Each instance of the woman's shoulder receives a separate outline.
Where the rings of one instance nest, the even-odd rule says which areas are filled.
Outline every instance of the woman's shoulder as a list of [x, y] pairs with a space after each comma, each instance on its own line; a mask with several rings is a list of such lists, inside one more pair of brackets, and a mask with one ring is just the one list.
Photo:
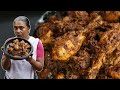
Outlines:
[[41, 40], [38, 38], [31, 36], [30, 37], [31, 39], [35, 39], [36, 40], [42, 44]]
[[39, 38], [36, 38], [32, 36], [30, 36], [29, 40], [34, 40], [32, 41], [39, 40]]

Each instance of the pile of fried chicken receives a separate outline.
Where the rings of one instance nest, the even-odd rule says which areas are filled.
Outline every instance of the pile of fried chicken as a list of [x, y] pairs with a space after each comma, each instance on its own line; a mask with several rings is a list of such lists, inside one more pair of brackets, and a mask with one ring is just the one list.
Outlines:
[[8, 49], [8, 53], [12, 56], [16, 58], [20, 58], [28, 55], [30, 51], [30, 45], [23, 40], [15, 39], [16, 40], [12, 40], [14, 41], [10, 43]]
[[39, 37], [42, 42], [44, 46], [45, 52], [45, 65], [42, 71], [38, 73], [40, 79], [120, 79], [120, 27], [120, 11], [66, 11], [62, 12], [63, 11], [59, 12], [59, 15], [51, 15], [44, 23], [40, 23], [37, 28], [35, 32], [34, 36]]

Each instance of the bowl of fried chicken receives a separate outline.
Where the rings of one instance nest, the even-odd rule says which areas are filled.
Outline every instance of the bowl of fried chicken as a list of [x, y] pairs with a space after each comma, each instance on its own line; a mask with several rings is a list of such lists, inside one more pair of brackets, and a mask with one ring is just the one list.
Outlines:
[[18, 37], [15, 37], [5, 42], [5, 44], [3, 46], [3, 50], [6, 55], [10, 58], [14, 60], [20, 60], [28, 58], [31, 54], [32, 56], [33, 48], [30, 42], [22, 38]]

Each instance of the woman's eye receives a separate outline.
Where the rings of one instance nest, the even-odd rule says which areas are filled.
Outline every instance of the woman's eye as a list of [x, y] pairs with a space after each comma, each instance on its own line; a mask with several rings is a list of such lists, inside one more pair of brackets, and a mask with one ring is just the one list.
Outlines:
[[21, 31], [22, 29], [23, 31], [24, 27], [19, 27]]
[[15, 30], [17, 30], [17, 27], [14, 27]]

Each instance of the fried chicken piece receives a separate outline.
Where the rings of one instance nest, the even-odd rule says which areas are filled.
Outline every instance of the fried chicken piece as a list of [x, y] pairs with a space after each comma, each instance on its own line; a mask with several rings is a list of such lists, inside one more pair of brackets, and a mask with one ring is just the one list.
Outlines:
[[88, 77], [86, 78], [91, 79], [95, 79], [102, 65], [104, 60], [105, 60], [105, 54], [103, 53], [101, 53], [98, 58], [99, 59], [92, 62], [92, 66], [89, 70], [88, 73]]
[[102, 50], [100, 51], [107, 53], [107, 54], [112, 52], [119, 46], [120, 42], [119, 43], [120, 37], [119, 38], [120, 34], [120, 30], [109, 30], [111, 31], [106, 31], [102, 36], [100, 40], [99, 45], [101, 46]]
[[110, 65], [115, 66], [119, 64], [120, 64], [120, 50], [119, 52], [118, 47], [120, 47], [120, 44], [111, 54], [106, 57], [106, 62], [104, 62], [105, 66], [106, 66]]
[[[73, 56], [70, 58], [72, 60], [71, 64], [73, 65], [74, 71], [76, 66], [77, 67], [78, 64], [80, 68], [81, 69], [85, 69], [89, 67], [90, 61], [90, 57], [89, 53], [84, 50], [80, 50], [77, 54], [79, 55]], [[75, 64], [73, 64], [74, 61]], [[76, 72], [78, 70], [77, 68]]]
[[60, 37], [56, 38], [56, 41], [53, 48], [52, 49], [52, 56], [53, 60], [60, 60], [64, 61], [68, 60], [71, 56], [75, 55], [80, 48], [82, 44], [85, 39], [85, 37], [82, 32], [78, 32], [72, 31], [73, 32], [64, 33], [66, 34]]
[[100, 16], [101, 11], [93, 11], [89, 12], [89, 14], [90, 18], [89, 16], [90, 20], [92, 20], [98, 16], [99, 14]]
[[57, 75], [56, 73], [55, 79], [65, 79], [65, 75], [62, 73], [58, 73]]
[[111, 66], [108, 68], [108, 73], [112, 78], [116, 79], [120, 79], [120, 67], [117, 67], [113, 66], [115, 67]]
[[88, 34], [93, 30], [98, 27], [104, 24], [105, 23], [100, 15], [96, 16], [93, 20], [92, 18], [92, 22], [91, 20], [87, 26], [85, 26], [85, 28], [84, 31], [83, 29], [84, 33]]
[[13, 47], [9, 47], [8, 50], [9, 53], [12, 53], [14, 49]]
[[79, 79], [80, 77], [78, 73], [76, 72], [72, 72], [66, 75], [67, 80], [68, 79]]
[[69, 17], [73, 17], [72, 18], [73, 21], [77, 21], [78, 23], [82, 25], [86, 25], [87, 24], [89, 20], [89, 16], [87, 12], [85, 11], [69, 11], [67, 12]]
[[118, 22], [120, 17], [120, 11], [106, 11], [101, 14], [104, 20], [108, 22]]
[[106, 56], [112, 53], [120, 44], [119, 40], [120, 41], [119, 35], [120, 37], [120, 31], [118, 30], [113, 30], [105, 32], [103, 36], [101, 38], [99, 43], [101, 47], [101, 51], [99, 55], [98, 56], [98, 60], [94, 61], [93, 61], [91, 69], [89, 70], [88, 77], [90, 79], [95, 79], [101, 67], [106, 60]]
[[41, 25], [40, 25], [36, 33], [37, 34], [39, 34], [37, 36], [39, 37], [44, 46], [46, 46], [46, 45], [51, 43], [53, 39], [53, 32], [51, 28], [50, 29], [50, 24], [49, 23], [45, 23]]
[[50, 69], [44, 69], [40, 72], [38, 72], [38, 77], [41, 79], [51, 79], [52, 78], [52, 74]]

